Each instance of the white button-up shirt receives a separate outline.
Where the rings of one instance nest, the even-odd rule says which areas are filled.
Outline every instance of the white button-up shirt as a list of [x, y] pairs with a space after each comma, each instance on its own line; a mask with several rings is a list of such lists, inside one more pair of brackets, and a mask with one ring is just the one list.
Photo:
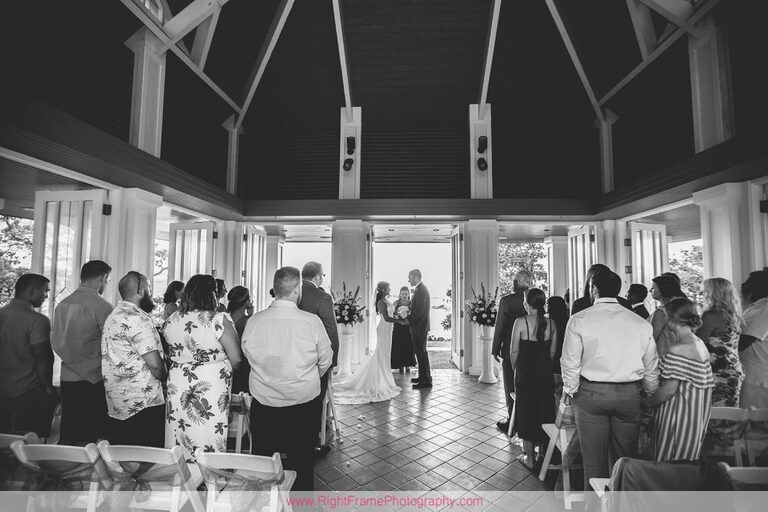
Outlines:
[[620, 305], [615, 298], [598, 298], [593, 306], [578, 313], [571, 317], [566, 328], [561, 360], [562, 376], [564, 384], [564, 392], [573, 396], [579, 388], [581, 376], [590, 381], [623, 383], [642, 380], [646, 393], [651, 394], [657, 389], [659, 377], [657, 352], [650, 324], [633, 312]]
[[742, 333], [757, 338], [749, 347], [739, 353], [739, 358], [742, 364], [745, 377], [743, 382], [768, 389], [768, 297], [753, 302], [744, 312], [743, 316], [745, 327]]
[[250, 392], [261, 404], [273, 407], [284, 407], [309, 402], [320, 394], [320, 378], [331, 366], [333, 354], [329, 338], [319, 317], [298, 309], [295, 302], [277, 299], [268, 308], [253, 315], [247, 322], [242, 338], [243, 350], [251, 366], [249, 381]]

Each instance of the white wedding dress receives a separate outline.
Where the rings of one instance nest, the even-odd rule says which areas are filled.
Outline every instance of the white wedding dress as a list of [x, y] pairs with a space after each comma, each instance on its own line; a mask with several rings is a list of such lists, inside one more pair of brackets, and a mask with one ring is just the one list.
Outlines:
[[[377, 329], [377, 345], [373, 355], [364, 363], [357, 370], [354, 374], [342, 381], [333, 384], [335, 402], [341, 404], [360, 404], [385, 401], [395, 397], [401, 392], [401, 388], [395, 385], [394, 379], [391, 370], [391, 356], [393, 323], [387, 322], [379, 315]], [[392, 305], [388, 305], [388, 313], [391, 317], [394, 309]]]

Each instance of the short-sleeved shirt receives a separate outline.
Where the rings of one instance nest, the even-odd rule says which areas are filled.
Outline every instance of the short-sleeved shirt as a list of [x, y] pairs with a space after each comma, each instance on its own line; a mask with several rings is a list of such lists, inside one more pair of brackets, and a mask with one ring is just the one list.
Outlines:
[[131, 302], [120, 301], [104, 323], [104, 331], [101, 342], [102, 370], [109, 417], [124, 420], [149, 407], [165, 404], [161, 381], [153, 376], [142, 356], [153, 351], [163, 354], [159, 335], [150, 316]]
[[768, 296], [755, 302], [746, 309], [743, 315], [745, 327], [742, 333], [758, 339], [748, 347], [739, 353], [745, 378], [743, 382], [758, 386], [768, 388]]
[[30, 303], [12, 298], [9, 304], [0, 309], [0, 398], [4, 399], [17, 397], [43, 385], [37, 377], [35, 366], [36, 361], [32, 351], [32, 345], [40, 344], [49, 342], [51, 326], [48, 317], [35, 311]]
[[101, 365], [101, 338], [105, 321], [114, 307], [93, 290], [81, 286], [57, 305], [55, 311], [51, 341], [53, 349], [62, 359], [61, 380], [66, 382], [85, 381], [96, 383], [102, 380]]

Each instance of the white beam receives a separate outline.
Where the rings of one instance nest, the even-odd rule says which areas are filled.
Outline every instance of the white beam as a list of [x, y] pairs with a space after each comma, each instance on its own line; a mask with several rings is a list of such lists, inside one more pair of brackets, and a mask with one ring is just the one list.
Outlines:
[[248, 82], [248, 87], [242, 105], [242, 110], [236, 121], [235, 128], [238, 130], [242, 123], [255, 94], [257, 88], [266, 68], [268, 62], [272, 54], [292, 8], [295, 0], [282, 0], [278, 8], [276, 13], [256, 61]]
[[[241, 114], [242, 110], [238, 104], [231, 98], [199, 67], [193, 62], [188, 54], [173, 44], [169, 49], [207, 85], [219, 95], [236, 113]], [[144, 7], [135, 0], [121, 0], [122, 3], [156, 36], [165, 44], [171, 39], [158, 24], [146, 11]]]
[[547, 5], [573, 63], [584, 88], [592, 105], [598, 120], [603, 121], [604, 115], [602, 110], [599, 105], [593, 89], [587, 76], [571, 36], [568, 31], [564, 19], [561, 15], [555, 3], [555, 0], [546, 0]]
[[244, 128], [235, 129], [235, 115], [231, 115], [221, 126], [228, 131], [228, 149], [227, 168], [226, 189], [228, 193], [235, 195], [237, 192], [238, 177], [239, 159], [239, 138], [244, 132]]
[[646, 60], [658, 41], [653, 24], [649, 8], [638, 0], [626, 0], [628, 9], [635, 33], [642, 59]]
[[348, 64], [347, 59], [342, 17], [340, 5], [340, 0], [332, 0], [335, 26], [336, 31], [337, 43], [339, 54], [343, 88], [345, 100], [346, 114], [349, 121], [353, 121], [353, 105], [351, 95]]
[[482, 79], [480, 98], [478, 104], [479, 116], [481, 120], [484, 117], [491, 72], [495, 47], [500, 11], [502, 0], [494, 0], [489, 29]]
[[604, 119], [595, 123], [599, 131], [601, 163], [601, 178], [602, 190], [604, 194], [608, 193], [614, 190], [614, 160], [613, 147], [612, 126], [620, 118], [612, 111], [606, 108]]
[[192, 60], [201, 70], [205, 68], [206, 63], [221, 10], [217, 9], [213, 14], [201, 23], [196, 30], [191, 55]]
[[207, 19], [211, 17], [215, 11], [219, 11], [228, 0], [195, 0], [170, 20], [164, 24], [163, 28], [170, 39], [163, 47], [163, 51], [167, 51], [170, 47], [175, 45]]
[[693, 11], [693, 6], [684, 0], [638, 0], [642, 3], [659, 14], [670, 22], [678, 27], [682, 28], [696, 38], [701, 37], [702, 31], [690, 24], [687, 20], [691, 15]]
[[[598, 105], [602, 106], [629, 83], [646, 68], [686, 33], [685, 29], [679, 27], [655, 49], [650, 55], [631, 71], [621, 80], [607, 93], [599, 100]], [[700, 20], [719, 3], [719, 0], [709, 0], [701, 6], [690, 18], [689, 23], [694, 25]]]

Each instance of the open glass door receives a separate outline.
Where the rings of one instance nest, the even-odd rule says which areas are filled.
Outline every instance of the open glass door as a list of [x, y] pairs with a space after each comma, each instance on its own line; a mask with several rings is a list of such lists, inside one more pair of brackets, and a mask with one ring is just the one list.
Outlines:
[[568, 233], [568, 262], [569, 284], [571, 303], [577, 298], [582, 296], [583, 291], [585, 284], [585, 278], [587, 271], [593, 264], [597, 263], [597, 245], [594, 226], [590, 225], [585, 225], [577, 228], [570, 229]]
[[[628, 222], [629, 236], [631, 240], [631, 273], [633, 283], [643, 284], [650, 289], [653, 278], [668, 270], [668, 250], [666, 230], [666, 226], [662, 224], [651, 224], [635, 222]], [[653, 300], [649, 294], [646, 301], [649, 311], [653, 311]]]
[[452, 229], [451, 239], [452, 261], [451, 313], [451, 359], [454, 365], [462, 371], [464, 371], [464, 331], [465, 327], [463, 306], [464, 302], [464, 273], [463, 269], [464, 263], [464, 257], [463, 226], [460, 225]]
[[243, 284], [250, 292], [255, 311], [259, 311], [265, 308], [267, 302], [266, 297], [271, 286], [267, 286], [266, 277], [266, 230], [248, 224], [244, 236], [244, 261], [242, 273]]
[[[374, 352], [377, 343], [376, 324], [378, 320], [376, 313], [376, 304], [373, 303], [373, 296], [375, 293], [377, 283], [374, 282], [374, 236], [372, 226], [369, 225], [366, 237], [366, 264], [365, 285], [361, 287], [361, 294], [363, 294], [361, 302], [363, 305], [367, 305], [365, 312], [367, 329], [367, 337], [365, 347], [365, 358]], [[393, 289], [392, 294], [396, 293]]]
[[169, 234], [169, 282], [176, 280], [185, 282], [191, 277], [197, 274], [212, 274], [212, 267], [214, 259], [214, 222], [201, 222], [199, 223], [174, 223], [170, 225]]

